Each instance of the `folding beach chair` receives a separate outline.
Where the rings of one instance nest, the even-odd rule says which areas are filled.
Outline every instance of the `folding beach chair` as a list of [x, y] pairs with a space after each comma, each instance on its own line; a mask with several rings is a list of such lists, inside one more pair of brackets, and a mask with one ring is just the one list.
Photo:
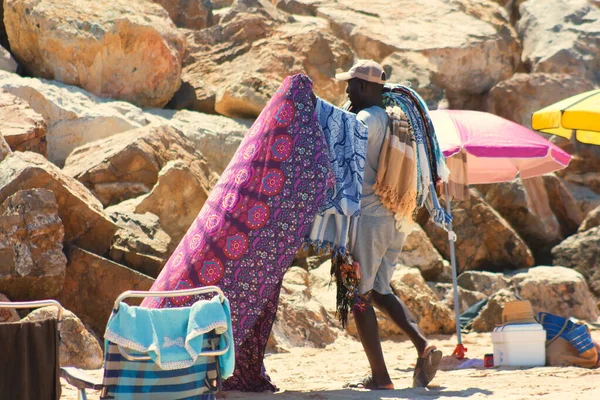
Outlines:
[[[80, 400], [87, 400], [86, 389], [101, 390], [100, 399], [133, 400], [211, 400], [221, 388], [222, 380], [233, 372], [234, 352], [228, 301], [218, 287], [205, 287], [194, 289], [175, 291], [126, 291], [117, 298], [105, 332], [105, 349], [103, 378], [101, 383], [91, 379], [83, 371], [72, 368], [61, 368], [61, 376], [78, 389]], [[211, 300], [199, 300], [190, 307], [154, 309], [128, 305], [122, 301], [130, 297], [165, 297], [196, 296], [213, 292], [219, 294]]]
[[61, 393], [61, 388], [59, 376], [59, 350], [60, 330], [63, 318], [63, 307], [55, 300], [43, 300], [42, 301], [20, 302], [0, 302], [0, 308], [36, 308], [50, 306], [55, 306], [58, 310], [57, 317], [39, 321], [24, 321], [0, 323], [0, 400], [59, 400]]

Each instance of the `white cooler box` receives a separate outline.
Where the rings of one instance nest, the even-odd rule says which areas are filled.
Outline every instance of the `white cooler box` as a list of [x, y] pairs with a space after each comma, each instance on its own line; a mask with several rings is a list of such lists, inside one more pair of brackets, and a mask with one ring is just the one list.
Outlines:
[[492, 338], [494, 349], [494, 366], [511, 366], [532, 367], [545, 365], [545, 349], [546, 333], [541, 324], [535, 323], [519, 323], [517, 324], [508, 324], [494, 328], [492, 334]]

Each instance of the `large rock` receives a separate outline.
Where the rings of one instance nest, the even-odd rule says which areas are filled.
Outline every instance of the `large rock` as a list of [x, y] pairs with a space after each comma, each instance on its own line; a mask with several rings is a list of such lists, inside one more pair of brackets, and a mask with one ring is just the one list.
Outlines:
[[455, 321], [454, 314], [446, 305], [439, 301], [436, 295], [429, 287], [421, 275], [418, 269], [414, 268], [396, 268], [392, 277], [391, 282], [392, 288], [398, 297], [405, 303], [417, 322], [421, 330], [425, 335], [436, 334], [449, 334], [455, 331]]
[[309, 288], [309, 272], [299, 267], [291, 267], [286, 273], [283, 280], [277, 315], [267, 349], [278, 351], [285, 351], [291, 347], [303, 347], [307, 346], [321, 348], [333, 342], [339, 334], [339, 330], [334, 328], [329, 315], [321, 303], [312, 297]]
[[575, 203], [581, 212], [581, 215], [585, 217], [592, 211], [600, 205], [600, 193], [594, 191], [584, 186], [573, 183], [568, 181], [564, 181], [564, 185], [572, 196], [575, 201]]
[[174, 128], [166, 126], [152, 126], [132, 130], [82, 146], [73, 151], [65, 162], [64, 173], [80, 181], [96, 195], [102, 203], [106, 206], [139, 196], [143, 192], [149, 192], [157, 182], [160, 170], [171, 160], [180, 160], [185, 163], [200, 182], [206, 192], [216, 178], [210, 170], [204, 158], [195, 149], [193, 144]]
[[510, 282], [503, 274], [480, 271], [467, 271], [458, 276], [457, 281], [458, 285], [463, 288], [468, 290], [482, 293], [486, 296], [489, 297], [501, 289], [508, 289]]
[[444, 97], [445, 93], [443, 89], [439, 84], [439, 72], [436, 66], [425, 56], [417, 52], [395, 52], [384, 59], [381, 63], [388, 76], [390, 82], [409, 84], [424, 99], [431, 110], [438, 109]]
[[397, 261], [398, 263], [408, 267], [415, 267], [419, 269], [424, 279], [434, 282], [443, 270], [443, 259], [437, 250], [433, 245], [423, 230], [419, 225], [415, 224], [411, 233], [407, 236], [403, 246], [402, 251]]
[[594, 85], [592, 81], [579, 75], [539, 73], [517, 73], [508, 79], [499, 83], [490, 90], [487, 100], [487, 111], [518, 123], [531, 129], [531, 117], [534, 112], [559, 101], [577, 94], [594, 89]]
[[553, 213], [559, 221], [563, 236], [567, 237], [576, 232], [583, 219], [583, 215], [579, 206], [576, 200], [564, 184], [563, 180], [554, 174], [546, 174], [543, 178], [546, 191], [548, 195], [549, 203]]
[[[489, 2], [478, 2], [467, 0], [448, 2], [441, 0], [400, 0], [395, 2], [393, 7], [387, 2], [376, 2], [365, 0], [339, 0], [324, 2], [317, 10], [317, 15], [327, 19], [336, 35], [349, 43], [360, 58], [368, 58], [381, 61], [396, 51], [406, 51], [422, 53], [437, 69], [438, 85], [449, 91], [477, 94], [486, 92], [497, 83], [510, 77], [519, 63], [520, 46], [517, 35], [500, 6]], [[423, 16], [423, 10], [427, 10], [426, 17]]]
[[185, 39], [178, 31], [163, 8], [148, 1], [114, 0], [106, 3], [89, 0], [5, 0], [5, 18], [6, 28], [12, 51], [20, 62], [34, 75], [48, 79], [54, 79], [83, 88], [99, 96], [128, 101], [142, 107], [163, 107], [180, 87], [181, 64], [185, 46]]
[[0, 206], [0, 291], [15, 300], [35, 300], [55, 297], [61, 290], [65, 279], [66, 257], [62, 251], [63, 245], [64, 230], [61, 220], [58, 215], [58, 208], [54, 194], [50, 191], [45, 189], [18, 190], [14, 195], [7, 198]]
[[47, 155], [46, 142], [46, 124], [42, 115], [34, 111], [27, 102], [7, 92], [0, 90], [0, 132], [13, 151], [29, 151], [36, 152], [45, 156]]
[[511, 279], [517, 286], [520, 297], [530, 301], [536, 314], [541, 311], [547, 312], [568, 318], [572, 317], [595, 322], [599, 315], [599, 311], [596, 306], [596, 301], [582, 275], [572, 269], [558, 266], [554, 267], [540, 266], [531, 269], [524, 273], [517, 274]]
[[337, 104], [345, 98], [345, 84], [334, 79], [336, 71], [349, 68], [353, 60], [352, 52], [346, 44], [332, 35], [325, 20], [312, 17], [299, 17], [291, 23], [288, 16], [278, 10], [266, 0], [237, 0], [217, 25], [205, 30], [188, 33], [188, 48], [184, 63], [183, 81], [189, 83], [194, 90], [194, 94], [183, 108], [238, 117], [256, 117], [261, 111], [286, 76], [301, 72], [307, 74], [313, 81], [316, 94]]
[[161, 228], [171, 237], [173, 243], [179, 243], [197, 216], [208, 197], [206, 182], [202, 182], [182, 160], [168, 162], [159, 174], [157, 183], [148, 195], [140, 197], [134, 212], [140, 214], [151, 213], [159, 216]]
[[252, 125], [253, 120], [228, 118], [223, 116], [207, 114], [185, 110], [177, 111], [175, 110], [147, 110], [153, 117], [157, 118], [157, 123], [171, 126], [182, 132], [184, 136], [192, 142], [197, 150], [205, 157], [212, 170], [219, 174], [223, 172], [229, 163], [246, 133]]
[[579, 232], [582, 232], [591, 229], [595, 227], [600, 226], [600, 206], [590, 212], [582, 223], [580, 227], [579, 228]]
[[318, 6], [326, 4], [328, 2], [325, 0], [273, 0], [273, 3], [280, 9], [287, 12], [292, 14], [305, 15], [315, 16], [318, 10]]
[[[428, 282], [429, 287], [436, 293], [438, 299], [450, 309], [454, 311], [455, 310], [454, 306], [455, 302], [453, 285], [449, 283], [440, 283]], [[462, 313], [475, 304], [487, 298], [485, 294], [475, 291], [469, 290], [459, 287], [458, 289], [459, 297], [460, 313]]]
[[105, 210], [110, 219], [121, 228], [116, 232], [108, 256], [111, 260], [153, 277], [157, 277], [172, 252], [172, 248], [179, 243], [173, 243], [170, 237], [160, 226], [158, 215], [147, 213], [140, 215], [118, 204]]
[[[0, 70], [9, 71], [7, 72], [16, 73], [18, 65], [10, 53], [5, 48], [0, 45]], [[0, 12], [0, 18], [2, 15]]]
[[596, 296], [600, 296], [600, 227], [596, 227], [586, 231], [573, 235], [552, 249], [553, 265], [563, 266], [572, 268], [579, 272], [586, 278], [591, 290]]
[[126, 102], [100, 99], [96, 96], [76, 87], [48, 81], [31, 78], [22, 78], [17, 75], [0, 71], [0, 89], [10, 93], [29, 104], [33, 110], [43, 116], [48, 128], [46, 134], [48, 159], [57, 165], [62, 166], [66, 157], [74, 148], [86, 143], [151, 123], [142, 110]]
[[212, 5], [210, 0], [152, 0], [152, 2], [159, 4], [168, 12], [171, 19], [178, 27], [192, 29], [203, 29], [211, 26], [213, 22]]
[[64, 227], [64, 242], [74, 244], [98, 254], [103, 254], [109, 247], [117, 227], [103, 214], [102, 206], [81, 183], [63, 173], [55, 166], [38, 154], [29, 152], [22, 153], [16, 152], [7, 157], [0, 165], [0, 203], [19, 190], [24, 190], [38, 188], [44, 188], [53, 191], [58, 207], [58, 213]]
[[532, 72], [567, 73], [579, 75], [600, 83], [600, 10], [586, 0], [531, 0], [523, 3], [520, 7], [521, 18], [518, 22], [517, 29], [523, 43], [522, 59], [525, 64], [530, 65]]
[[538, 264], [551, 262], [550, 252], [552, 247], [559, 243], [565, 237], [558, 220], [551, 209], [549, 197], [542, 176], [524, 180], [517, 179], [510, 182], [506, 182], [490, 185], [486, 185], [480, 189], [485, 195], [485, 199], [488, 203], [492, 207], [509, 222], [511, 226], [527, 244], [532, 251]]
[[502, 324], [502, 312], [505, 303], [518, 300], [516, 296], [512, 292], [507, 289], [501, 289], [493, 295], [491, 297], [486, 305], [482, 309], [477, 317], [473, 321], [472, 328], [477, 332], [490, 332], [497, 326]]
[[[102, 349], [96, 339], [85, 327], [79, 318], [66, 308], [63, 314], [63, 321], [60, 332], [61, 338], [59, 353], [59, 361], [61, 367], [74, 367], [84, 369], [97, 369], [102, 367], [103, 363], [103, 354]], [[29, 322], [44, 320], [51, 318], [57, 318], [57, 308], [53, 306], [48, 306], [33, 311], [25, 317], [22, 321]]]
[[[65, 283], [62, 291], [58, 297], [58, 302], [75, 313], [98, 334], [103, 333], [117, 297], [122, 293], [128, 290], [149, 290], [154, 282], [152, 278], [133, 270], [96, 255], [72, 246], [68, 251], [68, 262]], [[131, 304], [139, 304], [141, 300], [133, 299]]]
[[9, 145], [1, 134], [0, 135], [0, 162], [4, 160], [6, 157], [12, 153], [12, 151]]
[[[3, 323], [18, 322], [20, 319], [19, 315], [16, 310], [17, 309], [11, 308], [0, 308], [0, 324]], [[5, 294], [0, 293], [0, 302], [10, 302], [10, 301]]]
[[[470, 189], [470, 199], [452, 205], [453, 227], [458, 239], [455, 243], [457, 268], [459, 273], [469, 270], [477, 270], [502, 271], [506, 269], [516, 269], [534, 266], [533, 254], [525, 243], [504, 218], [488, 204], [476, 190]], [[424, 226], [425, 231], [435, 246], [446, 259], [451, 258], [447, 233], [436, 226], [430, 219]]]

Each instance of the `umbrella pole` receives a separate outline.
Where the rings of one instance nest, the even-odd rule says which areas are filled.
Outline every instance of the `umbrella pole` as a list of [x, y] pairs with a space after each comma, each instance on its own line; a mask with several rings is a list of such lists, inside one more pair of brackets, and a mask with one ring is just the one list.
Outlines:
[[[453, 353], [453, 356], [458, 359], [463, 359], [467, 350], [462, 343], [462, 339], [460, 325], [460, 307], [457, 280], [457, 273], [455, 253], [455, 244], [456, 236], [453, 230], [453, 226], [452, 221], [450, 221], [448, 234], [449, 240], [453, 283], [456, 326], [457, 337], [458, 343]], [[447, 183], [444, 183], [444, 188], [446, 200], [446, 209], [448, 214], [451, 215], [450, 197]]]

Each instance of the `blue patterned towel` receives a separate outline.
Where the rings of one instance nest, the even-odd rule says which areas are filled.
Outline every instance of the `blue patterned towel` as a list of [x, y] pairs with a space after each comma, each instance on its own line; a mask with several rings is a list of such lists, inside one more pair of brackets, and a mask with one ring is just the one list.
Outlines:
[[335, 176], [335, 185], [327, 194], [327, 199], [316, 217], [308, 237], [307, 242], [318, 248], [330, 248], [337, 252], [345, 253], [351, 217], [360, 215], [360, 203], [362, 196], [362, 189], [367, 147], [368, 129], [365, 125], [356, 119], [356, 115], [345, 111], [323, 100], [318, 98], [316, 106], [316, 113], [328, 145], [330, 163]]
[[[202, 348], [205, 334], [213, 330], [219, 335], [226, 334], [229, 340], [230, 348], [226, 354], [220, 357], [223, 379], [232, 374], [234, 365], [234, 350], [228, 299], [222, 304], [216, 295], [212, 300], [199, 300], [190, 307], [154, 309], [135, 306], [130, 306], [125, 303], [120, 303], [118, 311], [112, 314], [107, 325], [105, 336], [106, 340], [137, 352], [147, 354], [161, 369], [170, 370], [185, 368], [194, 365], [199, 358], [198, 354]], [[220, 344], [224, 346], [224, 338]]]

